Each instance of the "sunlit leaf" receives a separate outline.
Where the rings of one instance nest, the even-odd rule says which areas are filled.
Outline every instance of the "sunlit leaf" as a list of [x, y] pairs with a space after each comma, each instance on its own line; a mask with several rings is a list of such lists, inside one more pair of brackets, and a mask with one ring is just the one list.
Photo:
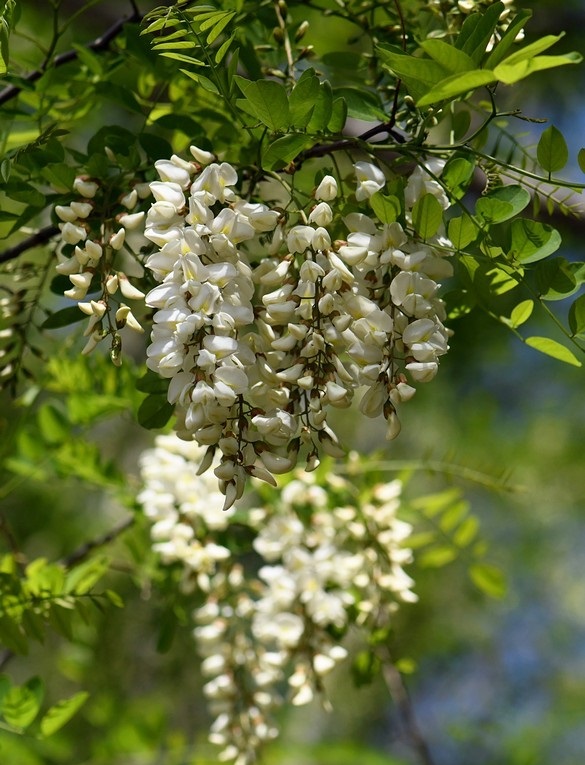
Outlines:
[[255, 117], [273, 131], [281, 130], [289, 125], [290, 119], [288, 100], [285, 88], [280, 84], [271, 80], [261, 80], [254, 82], [235, 75], [234, 80], [246, 98], [238, 100], [238, 105], [251, 115]]
[[90, 696], [87, 692], [81, 691], [66, 699], [61, 700], [49, 708], [40, 721], [40, 728], [41, 734], [45, 737], [51, 736], [65, 725], [78, 711], [85, 703]]
[[435, 235], [441, 225], [443, 211], [440, 203], [434, 195], [427, 193], [420, 197], [414, 205], [412, 211], [412, 220], [415, 231], [425, 240]]
[[515, 306], [510, 315], [509, 324], [512, 328], [517, 328], [526, 322], [530, 317], [534, 308], [534, 301], [530, 299], [526, 299]]
[[571, 365], [580, 367], [582, 364], [568, 348], [560, 343], [550, 338], [538, 336], [533, 336], [525, 339], [525, 343], [529, 346], [547, 355]]
[[580, 295], [572, 304], [569, 310], [569, 317], [568, 315], [569, 324], [573, 336], [585, 336], [585, 295]]
[[520, 213], [530, 202], [531, 197], [528, 191], [522, 187], [517, 185], [511, 185], [498, 188], [486, 195], [479, 198], [476, 204], [476, 214], [488, 223], [501, 223], [514, 217]]
[[464, 215], [462, 216], [453, 218], [449, 220], [447, 229], [449, 238], [456, 249], [460, 250], [476, 240], [480, 232], [478, 225], [471, 217]]
[[502, 598], [506, 595], [507, 587], [505, 577], [502, 571], [494, 565], [481, 561], [473, 564], [469, 569], [469, 573], [472, 580], [477, 587], [488, 596], [496, 598]]
[[384, 195], [380, 192], [376, 192], [369, 200], [371, 206], [379, 221], [386, 224], [396, 221], [401, 213], [401, 208], [400, 203], [397, 197]]
[[558, 250], [562, 242], [560, 234], [553, 226], [528, 219], [517, 219], [512, 222], [511, 231], [511, 245], [510, 256], [521, 263], [526, 264], [541, 260]]
[[1, 708], [1, 712], [8, 724], [19, 729], [26, 729], [36, 718], [41, 706], [44, 694], [43, 682], [38, 677], [34, 677], [21, 686], [14, 686], [10, 688], [4, 697]]

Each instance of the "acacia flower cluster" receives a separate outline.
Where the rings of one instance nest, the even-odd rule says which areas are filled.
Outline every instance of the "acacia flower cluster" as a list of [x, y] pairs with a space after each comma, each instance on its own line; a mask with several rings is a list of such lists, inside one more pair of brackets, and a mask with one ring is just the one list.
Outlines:
[[144, 293], [132, 284], [125, 272], [114, 266], [115, 258], [125, 246], [127, 233], [137, 231], [144, 228], [144, 212], [135, 208], [151, 194], [147, 183], [138, 183], [129, 191], [120, 191], [115, 202], [111, 202], [113, 192], [111, 181], [107, 183], [79, 175], [74, 182], [74, 190], [77, 196], [66, 205], [55, 205], [55, 211], [60, 231], [57, 272], [70, 278], [71, 287], [63, 292], [65, 296], [76, 301], [80, 310], [90, 318], [83, 335], [88, 339], [81, 353], [88, 354], [107, 336], [111, 336], [111, 359], [118, 366], [121, 362], [121, 339], [119, 331], [126, 326], [137, 332], [145, 331], [125, 301], [144, 300]]
[[[402, 486], [400, 480], [374, 486], [356, 503], [354, 485], [332, 473], [330, 464], [322, 466], [319, 485], [314, 474], [300, 471], [279, 491], [264, 487], [261, 506], [238, 512], [237, 522], [221, 509], [223, 496], [195, 471], [204, 449], [171, 435], [157, 437], [154, 449], [144, 452], [140, 461], [144, 488], [138, 498], [152, 523], [153, 546], [165, 564], [177, 564], [183, 572], [182, 587], [188, 591], [196, 587], [205, 594], [205, 602], [194, 611], [196, 647], [202, 659], [205, 695], [213, 718], [209, 740], [223, 749], [219, 759], [247, 765], [257, 761], [257, 749], [278, 735], [272, 712], [284, 702], [302, 706], [324, 692], [324, 679], [348, 654], [341, 640], [350, 627], [361, 629], [364, 636], [388, 626], [399, 602], [414, 602], [413, 582], [402, 567], [413, 559], [405, 545], [412, 527], [397, 518]], [[237, 550], [249, 560], [252, 549], [259, 562], [255, 573], [245, 572], [231, 550]]]
[[342, 216], [343, 201], [336, 178], [325, 176], [319, 184], [309, 207], [286, 214], [261, 202], [248, 202], [237, 193], [238, 175], [232, 164], [214, 162], [211, 154], [192, 146], [193, 163], [175, 156], [155, 163], [161, 180], [149, 184], [155, 200], [147, 216], [145, 236], [160, 248], [145, 263], [159, 283], [145, 298], [155, 312], [147, 366], [169, 380], [168, 401], [175, 406], [178, 434], [208, 448], [200, 470], [209, 469], [219, 446], [220, 460], [215, 472], [228, 509], [242, 494], [249, 475], [276, 484], [272, 475], [293, 470], [302, 451], [308, 471], [317, 467], [321, 453], [339, 457], [344, 453], [328, 421], [331, 408], [348, 408], [357, 389], [365, 390], [359, 407], [366, 416], [385, 415], [389, 439], [399, 432], [396, 405], [413, 397], [416, 383], [431, 381], [448, 346], [444, 307], [436, 280], [452, 272], [444, 256], [449, 244], [441, 232], [424, 243], [409, 228], [411, 209], [422, 194], [432, 193], [445, 209], [449, 203], [440, 185], [432, 178], [441, 167], [415, 169], [405, 186], [405, 222], [380, 223], [370, 205], [371, 197], [385, 188], [386, 178], [380, 167], [365, 161], [354, 164], [354, 211]]

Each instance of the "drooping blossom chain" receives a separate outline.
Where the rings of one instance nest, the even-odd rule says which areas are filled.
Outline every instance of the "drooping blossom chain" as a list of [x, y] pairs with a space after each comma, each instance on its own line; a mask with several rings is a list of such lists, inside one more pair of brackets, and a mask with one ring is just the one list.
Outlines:
[[[80, 176], [74, 182], [75, 197], [67, 204], [55, 206], [55, 214], [59, 222], [60, 240], [57, 251], [58, 261], [56, 269], [59, 274], [68, 276], [72, 286], [63, 292], [66, 297], [76, 301], [79, 309], [90, 318], [83, 334], [88, 339], [81, 353], [89, 355], [105, 337], [110, 337], [112, 362], [121, 365], [122, 339], [119, 331], [125, 327], [140, 333], [144, 330], [126, 301], [143, 301], [144, 293], [131, 282], [121, 262], [125, 251], [130, 252], [128, 238], [143, 243], [144, 211], [139, 209], [140, 202], [150, 196], [149, 184], [137, 182], [129, 189], [123, 186], [125, 180], [122, 173], [107, 181]], [[133, 257], [125, 261], [142, 275], [142, 268]]]
[[[405, 545], [412, 527], [397, 518], [402, 487], [400, 481], [373, 486], [356, 504], [353, 484], [333, 475], [327, 463], [319, 472], [319, 486], [315, 474], [299, 471], [280, 491], [264, 488], [262, 506], [238, 513], [238, 524], [233, 524], [233, 510], [222, 512], [223, 497], [207, 476], [196, 476], [196, 467], [204, 454], [203, 448], [170, 435], [158, 437], [154, 448], [143, 453], [141, 460], [143, 489], [138, 498], [152, 524], [153, 547], [165, 564], [178, 566], [182, 573], [181, 588], [187, 592], [197, 589], [205, 595], [205, 603], [196, 609], [194, 635], [205, 681], [204, 690], [213, 721], [208, 739], [221, 747], [220, 761], [234, 760], [239, 765], [256, 763], [258, 749], [279, 734], [272, 713], [282, 704], [304, 705], [324, 691], [323, 680], [348, 654], [340, 639], [353, 626], [365, 636], [388, 626], [399, 603], [416, 601], [411, 580], [402, 567], [413, 559]], [[249, 558], [251, 547], [242, 548], [242, 527], [247, 529], [246, 536], [260, 561], [255, 573], [244, 572], [234, 553], [236, 549]]]
[[[292, 470], [302, 452], [308, 471], [317, 467], [321, 453], [339, 457], [344, 453], [327, 419], [331, 409], [348, 407], [358, 387], [366, 389], [359, 408], [367, 416], [385, 415], [389, 439], [400, 431], [395, 405], [412, 397], [417, 383], [432, 379], [448, 346], [444, 307], [436, 280], [452, 273], [443, 256], [450, 244], [440, 233], [423, 243], [397, 222], [380, 224], [368, 202], [387, 183], [382, 169], [369, 162], [355, 163], [355, 210], [341, 218], [337, 180], [327, 175], [316, 188], [311, 206], [290, 216], [261, 202], [252, 203], [237, 195], [238, 173], [230, 164], [213, 162], [213, 155], [191, 146], [195, 163], [176, 157], [155, 163], [161, 179], [150, 184], [155, 201], [147, 215], [145, 236], [161, 248], [145, 262], [159, 284], [145, 298], [155, 312], [147, 366], [169, 380], [168, 401], [175, 406], [178, 435], [208, 448], [200, 470], [208, 470], [219, 447], [220, 464], [214, 469], [228, 509], [242, 494], [249, 475], [274, 483], [273, 475]], [[432, 176], [441, 172], [440, 162], [414, 170], [405, 187], [406, 222], [415, 203], [424, 194], [432, 193], [446, 209], [447, 196]], [[335, 231], [345, 231], [344, 239], [335, 239]]]

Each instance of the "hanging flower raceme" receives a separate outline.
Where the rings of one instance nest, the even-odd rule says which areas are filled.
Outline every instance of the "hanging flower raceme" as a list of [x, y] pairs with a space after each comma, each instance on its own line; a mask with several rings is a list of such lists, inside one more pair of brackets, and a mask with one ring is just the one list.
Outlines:
[[[131, 248], [129, 240], [136, 237], [143, 243], [144, 211], [138, 209], [142, 200], [151, 195], [148, 184], [135, 182], [130, 190], [125, 187], [126, 180], [122, 176], [104, 181], [81, 176], [74, 179], [73, 190], [76, 195], [68, 204], [55, 206], [55, 214], [59, 222], [60, 240], [57, 252], [58, 256], [57, 272], [68, 277], [72, 287], [64, 291], [65, 296], [76, 301], [80, 310], [89, 317], [84, 336], [88, 339], [81, 353], [88, 354], [106, 337], [111, 337], [111, 359], [118, 366], [121, 362], [122, 339], [119, 331], [125, 327], [141, 334], [144, 330], [126, 301], [143, 301], [145, 294], [130, 281], [121, 262], [124, 250], [135, 255], [136, 242]], [[136, 269], [134, 256], [132, 266]], [[143, 269], [139, 266], [140, 276]]]
[[[178, 434], [208, 448], [202, 469], [210, 466], [218, 447], [221, 459], [215, 470], [228, 509], [241, 496], [249, 475], [274, 483], [273, 475], [292, 470], [302, 452], [308, 471], [318, 466], [321, 453], [342, 457], [343, 451], [328, 421], [330, 410], [349, 406], [357, 389], [365, 387], [360, 409], [368, 416], [385, 415], [390, 439], [400, 431], [395, 405], [412, 397], [416, 384], [432, 379], [448, 346], [443, 306], [435, 279], [451, 274], [443, 255], [450, 245], [440, 232], [423, 242], [398, 223], [380, 223], [371, 206], [371, 198], [387, 183], [381, 168], [364, 161], [355, 164], [357, 210], [342, 217], [339, 211], [337, 180], [327, 175], [315, 190], [315, 205], [287, 219], [280, 210], [243, 200], [237, 193], [238, 174], [231, 164], [210, 162], [211, 156], [192, 146], [193, 163], [176, 157], [155, 163], [161, 179], [150, 184], [155, 201], [147, 215], [145, 236], [160, 248], [145, 263], [159, 283], [145, 298], [155, 312], [147, 366], [169, 380], [168, 401], [175, 406]], [[432, 194], [444, 208], [449, 202], [434, 177], [442, 168], [436, 164], [415, 170], [405, 187], [405, 222], [409, 226], [412, 208], [422, 194]]]
[[[365, 641], [373, 631], [387, 629], [400, 602], [414, 602], [413, 582], [402, 567], [412, 561], [411, 551], [405, 547], [412, 527], [397, 518], [402, 486], [399, 480], [371, 487], [357, 504], [354, 484], [333, 475], [329, 463], [318, 474], [300, 471], [280, 490], [264, 488], [262, 505], [238, 514], [238, 524], [232, 528], [232, 512], [222, 512], [223, 497], [205, 475], [198, 476], [196, 470], [205, 450], [171, 435], [157, 437], [155, 447], [143, 453], [141, 460], [143, 487], [138, 499], [152, 525], [153, 547], [164, 564], [178, 566], [182, 572], [181, 587], [186, 593], [198, 588], [206, 600], [194, 611], [194, 635], [205, 683], [203, 690], [213, 718], [209, 740], [222, 748], [221, 761], [256, 762], [258, 748], [279, 735], [272, 712], [284, 703], [303, 705], [324, 692], [323, 680], [348, 654], [341, 637], [352, 627], [360, 629]], [[260, 562], [255, 572], [244, 571], [233, 550], [249, 559], [253, 549]]]

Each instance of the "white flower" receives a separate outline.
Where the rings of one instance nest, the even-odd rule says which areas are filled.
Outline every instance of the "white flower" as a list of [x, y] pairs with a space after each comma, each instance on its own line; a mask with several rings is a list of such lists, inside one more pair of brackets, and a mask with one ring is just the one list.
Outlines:
[[315, 192], [315, 198], [322, 201], [329, 202], [335, 199], [338, 192], [338, 188], [336, 180], [333, 176], [326, 175], [319, 184]]
[[376, 166], [371, 163], [365, 162], [358, 162], [354, 164], [354, 168], [358, 184], [356, 191], [356, 197], [357, 201], [361, 201], [370, 197], [375, 193], [379, 191], [384, 187], [386, 180], [383, 172]]
[[94, 198], [100, 186], [95, 182], [86, 180], [80, 177], [76, 177], [74, 181], [73, 187], [82, 197], [87, 198]]

